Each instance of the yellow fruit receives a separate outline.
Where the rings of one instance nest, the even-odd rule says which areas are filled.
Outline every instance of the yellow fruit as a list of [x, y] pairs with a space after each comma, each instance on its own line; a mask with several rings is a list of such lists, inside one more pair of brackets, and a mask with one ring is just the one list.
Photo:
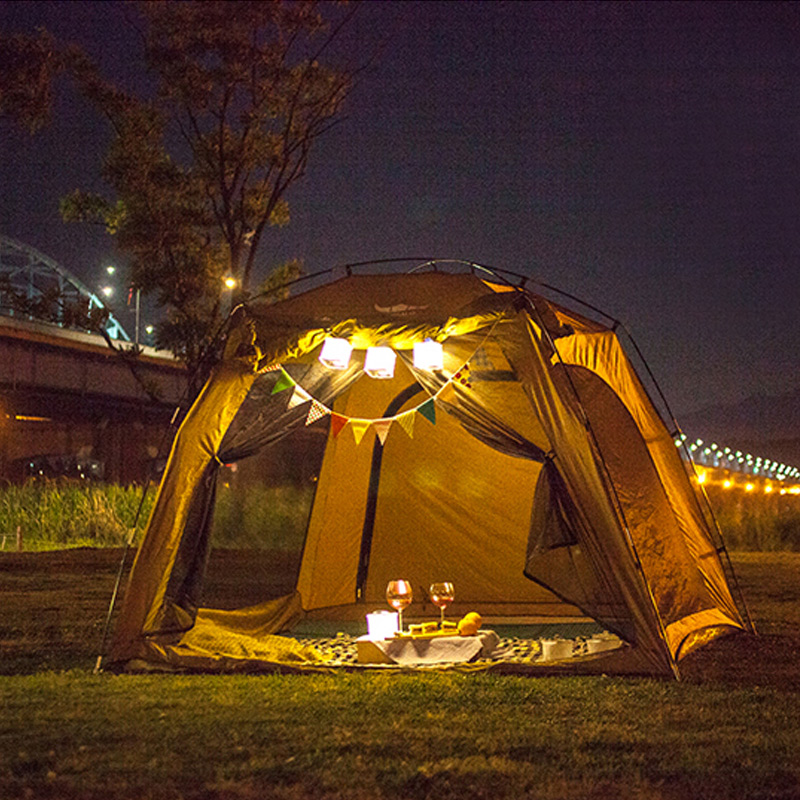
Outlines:
[[481, 626], [482, 620], [481, 616], [476, 612], [470, 612], [461, 619], [458, 624], [458, 632], [462, 635], [475, 635]]

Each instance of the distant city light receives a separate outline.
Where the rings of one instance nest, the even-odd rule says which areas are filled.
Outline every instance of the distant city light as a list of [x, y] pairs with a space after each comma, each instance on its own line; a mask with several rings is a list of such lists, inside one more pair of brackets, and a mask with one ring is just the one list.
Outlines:
[[[727, 470], [734, 472], [747, 473], [766, 480], [779, 481], [785, 483], [800, 478], [800, 469], [766, 457], [754, 455], [713, 443], [704, 447], [702, 439], [697, 439], [689, 443], [685, 434], [681, 434], [673, 440], [677, 448], [684, 448], [684, 454], [699, 467]], [[703, 470], [697, 469], [698, 481], [702, 483], [711, 483], [714, 479], [714, 472], [706, 474]], [[784, 487], [780, 493], [800, 494], [800, 487], [797, 491]], [[724, 488], [731, 488], [737, 484], [726, 478], [723, 484]], [[766, 493], [777, 492], [778, 486], [763, 489]], [[722, 481], [722, 475], [717, 480]], [[748, 489], [744, 486], [749, 491], [756, 487]]]

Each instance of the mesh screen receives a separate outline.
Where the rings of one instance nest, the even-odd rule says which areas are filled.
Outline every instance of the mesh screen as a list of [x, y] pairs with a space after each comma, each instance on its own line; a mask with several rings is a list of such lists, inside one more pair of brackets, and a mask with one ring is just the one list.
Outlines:
[[312, 427], [300, 426], [285, 438], [248, 457], [220, 468], [218, 472], [214, 513], [211, 533], [209, 558], [201, 593], [201, 604], [206, 607], [228, 609], [247, 607], [287, 594], [294, 590], [308, 521], [328, 430], [327, 424], [321, 420]]

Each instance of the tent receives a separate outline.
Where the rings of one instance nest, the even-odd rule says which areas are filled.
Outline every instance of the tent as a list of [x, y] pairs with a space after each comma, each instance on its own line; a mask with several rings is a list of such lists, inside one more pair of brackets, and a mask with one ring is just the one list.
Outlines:
[[[502, 272], [471, 265], [467, 271], [435, 263], [403, 274], [353, 271], [277, 302], [256, 300], [234, 313], [224, 356], [178, 429], [117, 620], [109, 658], [111, 664], [187, 669], [233, 670], [313, 665], [315, 657], [300, 639], [279, 635], [308, 620], [364, 620], [364, 613], [384, 606], [386, 581], [403, 576], [420, 588], [437, 579], [453, 580], [458, 594], [454, 614], [476, 609], [489, 624], [588, 618], [619, 638], [624, 646], [569, 666], [584, 671], [678, 676], [678, 662], [697, 646], [748, 625], [734, 600], [727, 553], [674, 443], [679, 431], [666, 425], [622, 346], [615, 322], [576, 301], [509, 281]], [[251, 461], [270, 474], [276, 460], [305, 458], [307, 445], [286, 449], [295, 436], [318, 452], [304, 537], [295, 562], [287, 562], [284, 587], [277, 595], [260, 579], [271, 551], [252, 546], [235, 548], [215, 546], [215, 537], [230, 542], [235, 523], [216, 533], [215, 512], [232, 470]], [[365, 352], [380, 345], [396, 355], [393, 377], [374, 378], [365, 372]], [[413, 345], [427, 340], [442, 343], [443, 364], [434, 370], [414, 366]], [[346, 339], [354, 350], [343, 369], [320, 362], [321, 348], [328, 339]], [[214, 608], [209, 584], [236, 583], [237, 601]]]

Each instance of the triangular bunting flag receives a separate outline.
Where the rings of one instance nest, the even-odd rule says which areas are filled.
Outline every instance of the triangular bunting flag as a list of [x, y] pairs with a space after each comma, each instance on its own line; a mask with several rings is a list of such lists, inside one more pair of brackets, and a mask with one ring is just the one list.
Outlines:
[[456, 400], [454, 385], [452, 381], [449, 381], [443, 385], [436, 395], [436, 399], [441, 401]]
[[482, 345], [473, 355], [470, 361], [471, 365], [480, 370], [493, 370], [494, 368], [490, 358], [485, 348]]
[[306, 419], [305, 425], [308, 426], [312, 424], [330, 412], [328, 408], [314, 398], [313, 400]]
[[355, 438], [356, 444], [360, 444], [361, 441], [364, 435], [372, 423], [372, 421], [368, 419], [355, 419], [351, 418], [350, 421], [351, 428]]
[[436, 424], [435, 407], [434, 400], [431, 398], [415, 409], [432, 424]]
[[373, 422], [373, 426], [382, 446], [384, 444], [393, 421], [393, 418], [380, 418], [382, 419], [377, 419]]
[[409, 437], [409, 438], [413, 438], [414, 421], [415, 414], [414, 410], [409, 412], [406, 412], [400, 415], [395, 418]]
[[331, 413], [331, 431], [335, 439], [338, 435], [348, 422], [348, 418], [336, 413]]
[[470, 365], [467, 361], [453, 376], [451, 380], [455, 384], [463, 386], [467, 388], [471, 388], [470, 375]]
[[307, 402], [312, 398], [303, 390], [298, 386], [296, 385], [288, 404], [288, 408], [291, 409], [303, 404]]
[[285, 370], [281, 369], [281, 373], [272, 389], [271, 394], [275, 394], [285, 390], [295, 385], [295, 383]]

